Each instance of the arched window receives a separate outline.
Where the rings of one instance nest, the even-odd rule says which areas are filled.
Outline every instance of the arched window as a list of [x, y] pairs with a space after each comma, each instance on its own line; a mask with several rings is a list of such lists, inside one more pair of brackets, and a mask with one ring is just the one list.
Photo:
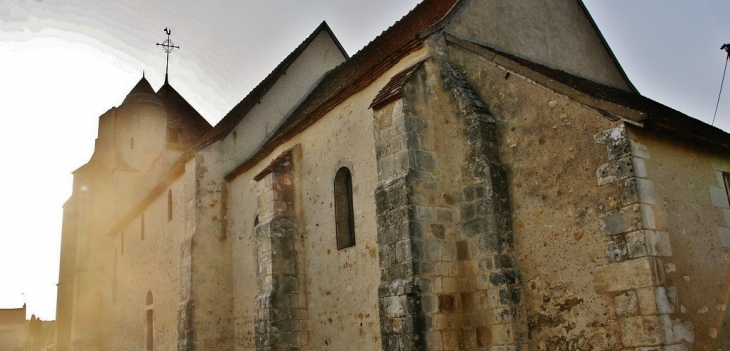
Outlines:
[[153, 333], [154, 335], [153, 320], [154, 316], [153, 309], [153, 297], [151, 291], [148, 291], [146, 298], [146, 341], [147, 351], [153, 351], [154, 344]]
[[342, 167], [338, 171], [335, 177], [334, 184], [334, 200], [337, 249], [350, 247], [355, 245], [354, 217], [352, 193], [352, 186], [351, 173], [346, 167]]
[[168, 192], [168, 221], [172, 220], [173, 212], [173, 208], [172, 193], [170, 189]]

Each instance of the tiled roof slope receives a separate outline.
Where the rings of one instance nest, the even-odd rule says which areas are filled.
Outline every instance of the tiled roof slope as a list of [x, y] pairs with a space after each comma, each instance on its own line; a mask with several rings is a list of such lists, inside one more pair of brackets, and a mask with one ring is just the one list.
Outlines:
[[401, 97], [402, 95], [402, 88], [409, 80], [412, 75], [422, 66], [425, 61], [421, 61], [392, 77], [390, 81], [382, 88], [371, 103], [370, 108], [376, 110]]
[[557, 81], [589, 96], [645, 113], [648, 117], [642, 122], [645, 128], [667, 132], [685, 139], [696, 139], [703, 140], [724, 148], [730, 148], [730, 135], [724, 131], [641, 95], [635, 92], [631, 92], [609, 86], [553, 68], [545, 66], [527, 59], [515, 56], [485, 45], [481, 46], [519, 64], [548, 78]]
[[396, 64], [399, 60], [423, 46], [423, 38], [418, 37], [419, 32], [437, 24], [445, 17], [459, 0], [424, 0], [397, 22], [382, 33], [347, 61], [330, 71], [290, 116], [254, 156], [229, 175], [231, 178], [238, 172], [249, 167], [259, 161], [279, 144], [313, 123], [340, 103], [369, 85], [385, 72]]
[[425, 0], [418, 5], [410, 12], [363, 48], [350, 59], [328, 73], [321, 82], [300, 106], [295, 111], [290, 119], [284, 122], [276, 134], [288, 131], [302, 120], [320, 117], [344, 100], [366, 87], [406, 55], [422, 47], [423, 40], [417, 37], [418, 33], [439, 22], [457, 2], [457, 0]]

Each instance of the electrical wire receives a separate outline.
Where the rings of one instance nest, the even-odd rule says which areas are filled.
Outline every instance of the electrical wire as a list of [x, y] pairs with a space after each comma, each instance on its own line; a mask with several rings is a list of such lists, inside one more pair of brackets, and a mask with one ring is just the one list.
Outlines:
[[[714, 125], [714, 123], [718, 109], [721, 95], [724, 83], [728, 62], [730, 59], [730, 51], [728, 51], [728, 55], [726, 57], [725, 67], [723, 73], [720, 90], [718, 95], [718, 99], [716, 104], [716, 108], [714, 113], [713, 118], [711, 125], [715, 126]], [[724, 44], [722, 49], [726, 49]]]

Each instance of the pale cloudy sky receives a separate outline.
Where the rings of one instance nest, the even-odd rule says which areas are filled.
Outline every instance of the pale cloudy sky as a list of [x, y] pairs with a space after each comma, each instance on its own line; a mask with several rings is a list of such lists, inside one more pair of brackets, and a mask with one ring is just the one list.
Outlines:
[[[3, 153], [0, 191], [0, 308], [16, 308], [27, 302], [29, 311], [46, 320], [55, 319], [55, 285], [57, 281], [61, 225], [62, 205], [71, 193], [71, 172], [88, 160], [92, 151], [99, 115], [120, 103], [144, 72], [155, 89], [163, 83], [165, 55], [155, 44], [166, 38], [162, 28], [170, 27], [173, 41], [182, 48], [170, 57], [170, 82], [213, 125], [325, 19], [350, 55], [354, 53], [415, 6], [418, 0], [387, 0], [347, 1], [343, 0], [191, 1], [0, 0], [0, 119], [4, 131], [0, 144]], [[730, 2], [717, 0], [584, 0], [632, 82], [645, 95], [708, 123], [712, 118], [725, 58], [719, 47], [730, 40], [730, 24], [725, 20], [730, 12]], [[730, 132], [730, 87], [720, 105], [716, 125]]]

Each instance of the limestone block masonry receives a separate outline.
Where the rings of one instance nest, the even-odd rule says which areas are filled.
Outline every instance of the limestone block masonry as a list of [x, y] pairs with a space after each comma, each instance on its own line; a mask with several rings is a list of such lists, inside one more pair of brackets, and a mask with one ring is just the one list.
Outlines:
[[258, 222], [255, 226], [255, 233], [257, 265], [257, 281], [258, 293], [254, 303], [255, 319], [256, 350], [297, 350], [306, 345], [308, 341], [306, 302], [300, 302], [305, 296], [300, 279], [297, 258], [298, 254], [295, 245], [298, 235], [298, 229], [295, 210], [295, 190], [292, 154], [289, 150], [273, 161], [271, 165], [254, 178], [260, 183], [257, 197], [258, 209]]
[[674, 351], [689, 350], [694, 338], [692, 323], [676, 318], [679, 304], [676, 287], [665, 285], [665, 270], [661, 257], [672, 256], [671, 244], [668, 233], [660, 231], [654, 219], [653, 207], [656, 203], [652, 181], [648, 179], [644, 161], [650, 157], [646, 147], [627, 136], [626, 126], [622, 124], [595, 135], [595, 141], [606, 146], [609, 161], [597, 169], [598, 186], [619, 186], [621, 195], [619, 209], [599, 213], [600, 233], [611, 237], [605, 254], [609, 264], [596, 268], [595, 287], [598, 292], [612, 296], [614, 303], [614, 311], [619, 322], [624, 350], [653, 350]]
[[[421, 89], [444, 91], [450, 104], [449, 108], [458, 122], [461, 149], [448, 156], [463, 161], [461, 169], [445, 169], [446, 155], [437, 158], [434, 145], [445, 140], [433, 140], [433, 128], [438, 128], [442, 116], [422, 115], [411, 109], [408, 95], [375, 111], [375, 134], [379, 181], [375, 191], [381, 274], [379, 299], [383, 350], [511, 350], [524, 349], [527, 339], [525, 314], [521, 307], [521, 274], [513, 267], [511, 217], [505, 172], [498, 156], [494, 120], [462, 77], [448, 63], [431, 58], [417, 71], [411, 94], [419, 94]], [[428, 84], [443, 84], [426, 87], [424, 75], [429, 75]]]

